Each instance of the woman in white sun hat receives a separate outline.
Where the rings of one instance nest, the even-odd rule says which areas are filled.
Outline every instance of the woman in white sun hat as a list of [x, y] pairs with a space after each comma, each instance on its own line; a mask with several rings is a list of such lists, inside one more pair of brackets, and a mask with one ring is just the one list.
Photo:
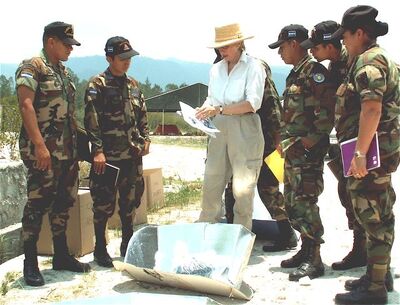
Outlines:
[[241, 224], [251, 231], [254, 193], [262, 161], [264, 142], [260, 120], [256, 112], [261, 106], [266, 75], [264, 68], [258, 59], [248, 56], [245, 51], [244, 40], [254, 37], [243, 35], [239, 24], [231, 24], [215, 28], [215, 42], [209, 47], [217, 49], [223, 59], [213, 65], [210, 72], [210, 80], [208, 90], [208, 96], [202, 107], [197, 110], [196, 116], [200, 119], [212, 118], [213, 122], [220, 131], [215, 138], [210, 138], [208, 149], [203, 188], [202, 210], [198, 221], [214, 223], [219, 221], [221, 213], [221, 200], [224, 189], [227, 183], [232, 176], [233, 192], [236, 202], [234, 208], [234, 224]]

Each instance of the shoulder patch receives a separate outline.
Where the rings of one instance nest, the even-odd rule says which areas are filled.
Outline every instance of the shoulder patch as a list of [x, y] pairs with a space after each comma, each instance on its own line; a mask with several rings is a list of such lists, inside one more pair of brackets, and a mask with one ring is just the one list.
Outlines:
[[97, 90], [94, 88], [89, 88], [88, 93], [92, 95], [96, 95], [97, 94]]
[[325, 81], [325, 76], [321, 73], [315, 73], [313, 76], [313, 80], [317, 83], [321, 83]]
[[22, 77], [33, 78], [33, 75], [31, 73], [25, 72], [23, 72], [19, 75]]

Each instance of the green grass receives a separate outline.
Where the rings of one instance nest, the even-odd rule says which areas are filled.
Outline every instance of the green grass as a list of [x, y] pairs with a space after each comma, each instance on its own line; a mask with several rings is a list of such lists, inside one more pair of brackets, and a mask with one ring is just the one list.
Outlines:
[[179, 190], [175, 192], [167, 192], [165, 195], [165, 207], [184, 207], [191, 203], [199, 201], [201, 199], [202, 191], [202, 180], [198, 179], [194, 181], [185, 181], [179, 178], [170, 177], [168, 178], [164, 178], [163, 184], [172, 186], [177, 188]]
[[0, 294], [1, 296], [5, 296], [9, 290], [11, 285], [15, 282], [17, 278], [21, 277], [21, 272], [7, 272], [1, 284], [0, 289]]
[[151, 136], [151, 139], [152, 143], [158, 144], [169, 145], [174, 145], [184, 147], [196, 148], [201, 149], [205, 149], [207, 146], [207, 137], [205, 136], [178, 136], [180, 137], [172, 136]]
[[202, 182], [200, 179], [193, 181], [185, 181], [179, 178], [168, 177], [170, 178], [164, 178], [164, 185], [170, 186], [173, 191], [167, 192], [165, 194], [165, 204], [162, 208], [154, 209], [148, 211], [148, 221], [149, 223], [162, 225], [175, 223], [178, 220], [186, 219], [188, 222], [192, 222], [190, 214], [191, 211], [195, 211], [199, 209], [200, 202], [202, 195]]

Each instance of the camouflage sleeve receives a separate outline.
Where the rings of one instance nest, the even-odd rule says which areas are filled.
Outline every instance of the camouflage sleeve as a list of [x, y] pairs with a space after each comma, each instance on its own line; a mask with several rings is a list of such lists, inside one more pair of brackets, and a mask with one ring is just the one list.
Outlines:
[[336, 89], [332, 81], [331, 81], [329, 73], [325, 67], [316, 63], [313, 69], [310, 82], [311, 88], [311, 98], [315, 100], [310, 102], [313, 104], [314, 128], [312, 128], [307, 136], [314, 143], [316, 143], [327, 135], [329, 135], [334, 125], [334, 114], [336, 98], [335, 97]]
[[102, 102], [101, 89], [99, 85], [98, 86], [93, 78], [88, 84], [85, 93], [85, 104], [84, 125], [90, 141], [92, 145], [92, 149], [95, 153], [99, 152], [103, 152], [103, 148], [102, 133], [101, 124]]
[[281, 125], [282, 107], [279, 100], [279, 96], [276, 89], [275, 85], [272, 79], [271, 71], [269, 67], [266, 63], [262, 62], [265, 68], [266, 74], [266, 78], [264, 88], [264, 92], [262, 104], [259, 113], [261, 120], [264, 137], [265, 141], [265, 145], [268, 145], [272, 147], [265, 147], [269, 150], [274, 150], [276, 145], [275, 141], [280, 133]]
[[382, 68], [375, 65], [364, 65], [355, 72], [355, 87], [356, 91], [360, 94], [361, 102], [368, 100], [375, 100], [381, 102], [383, 97], [384, 92], [386, 92], [387, 88], [386, 78], [386, 74]]
[[150, 142], [149, 132], [147, 114], [147, 108], [145, 102], [144, 96], [142, 92], [140, 90], [140, 101], [142, 106], [141, 108], [138, 125], [138, 129], [142, 137], [148, 142]]
[[24, 60], [19, 66], [16, 71], [15, 75], [16, 85], [16, 89], [18, 89], [18, 87], [22, 85], [27, 87], [31, 89], [32, 91], [36, 91], [39, 81], [39, 71], [37, 63], [38, 58], [33, 58], [29, 60]]

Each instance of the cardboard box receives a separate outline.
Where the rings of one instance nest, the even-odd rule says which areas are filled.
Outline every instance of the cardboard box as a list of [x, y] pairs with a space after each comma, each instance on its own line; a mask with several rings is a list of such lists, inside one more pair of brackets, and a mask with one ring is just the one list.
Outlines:
[[[75, 256], [82, 256], [93, 251], [94, 249], [94, 242], [93, 212], [92, 209], [93, 203], [89, 190], [83, 189], [79, 189], [77, 199], [73, 206], [69, 211], [69, 215], [70, 217], [68, 221], [66, 234], [67, 236], [67, 243], [71, 254]], [[54, 254], [52, 236], [47, 213], [43, 217], [42, 227], [37, 244], [38, 253], [44, 255], [50, 255]]]
[[143, 174], [147, 191], [147, 203], [148, 209], [159, 209], [165, 205], [164, 196], [163, 182], [162, 169], [160, 168], [152, 168], [148, 169], [144, 169]]
[[[140, 224], [147, 223], [147, 200], [146, 183], [144, 191], [139, 208], [137, 208], [133, 217], [133, 224], [136, 225]], [[118, 213], [119, 212], [118, 197], [118, 192], [117, 194], [116, 203], [116, 207], [113, 215], [108, 221], [108, 228], [113, 229], [121, 228], [121, 224], [120, 217]]]

